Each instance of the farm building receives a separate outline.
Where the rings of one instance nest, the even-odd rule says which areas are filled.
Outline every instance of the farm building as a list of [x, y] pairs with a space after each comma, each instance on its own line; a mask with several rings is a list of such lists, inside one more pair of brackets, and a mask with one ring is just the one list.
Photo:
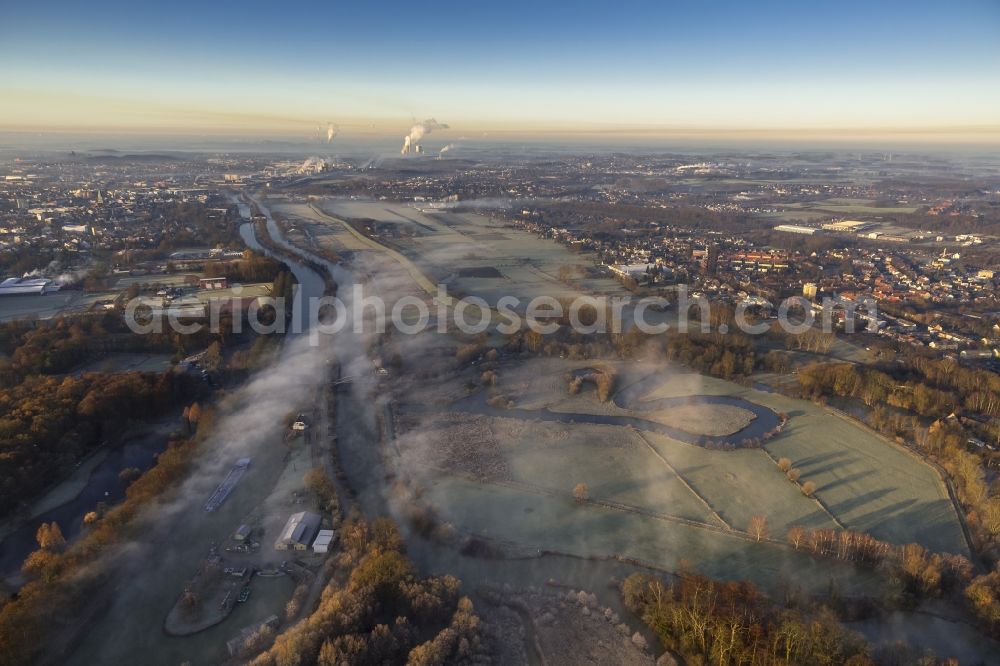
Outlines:
[[291, 515], [285, 525], [279, 537], [275, 543], [276, 550], [306, 550], [311, 544], [319, 528], [321, 520], [320, 515], [310, 512], [300, 512]]

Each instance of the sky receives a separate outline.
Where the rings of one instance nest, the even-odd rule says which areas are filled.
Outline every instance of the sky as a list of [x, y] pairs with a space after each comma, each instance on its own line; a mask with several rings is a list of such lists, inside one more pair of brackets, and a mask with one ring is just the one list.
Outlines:
[[309, 1], [292, 3], [204, 2], [21, 2], [2, 0], [0, 14], [0, 130], [141, 132], [175, 134], [221, 134], [310, 138], [319, 124], [338, 123], [344, 136], [404, 135], [412, 120], [434, 118], [451, 126], [450, 134], [641, 136], [662, 134], [884, 136], [998, 141], [1000, 134], [1000, 0], [798, 2], [733, 0], [635, 2], [441, 1], [430, 3]]

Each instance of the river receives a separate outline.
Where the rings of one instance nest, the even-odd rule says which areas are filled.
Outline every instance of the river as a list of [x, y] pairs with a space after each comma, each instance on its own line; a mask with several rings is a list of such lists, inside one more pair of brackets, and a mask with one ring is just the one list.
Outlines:
[[[328, 262], [291, 245], [285, 239], [279, 227], [268, 210], [255, 201], [266, 219], [266, 225], [269, 236], [274, 243], [289, 252], [284, 256], [277, 256], [258, 242], [252, 222], [241, 224], [239, 230], [241, 238], [248, 247], [288, 265], [298, 282], [298, 286], [292, 308], [292, 333], [307, 332], [309, 325], [309, 303], [311, 298], [319, 298], [324, 295], [325, 285], [323, 278], [317, 272], [295, 260], [294, 257], [300, 257], [333, 268]], [[243, 219], [250, 219], [250, 206], [240, 200], [238, 204]]]

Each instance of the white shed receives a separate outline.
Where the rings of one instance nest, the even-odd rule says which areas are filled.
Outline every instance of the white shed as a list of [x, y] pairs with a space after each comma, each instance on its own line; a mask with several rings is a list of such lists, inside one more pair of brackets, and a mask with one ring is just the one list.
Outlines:
[[327, 553], [334, 539], [334, 530], [320, 530], [312, 545], [314, 552], [319, 553]]

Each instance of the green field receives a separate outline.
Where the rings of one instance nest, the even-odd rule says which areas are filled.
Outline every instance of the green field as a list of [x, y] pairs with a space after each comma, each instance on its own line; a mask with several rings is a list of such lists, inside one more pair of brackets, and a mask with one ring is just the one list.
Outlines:
[[[723, 380], [701, 377], [702, 391], [709, 394], [739, 396], [790, 415], [791, 419], [783, 432], [765, 446], [774, 458], [787, 457], [803, 472], [800, 481], [813, 481], [817, 488], [816, 495], [845, 526], [896, 543], [918, 542], [930, 549], [969, 555], [956, 511], [939, 476], [931, 467], [869, 429], [809, 402], [745, 388]], [[763, 484], [790, 486], [776, 469], [772, 474], [762, 476], [757, 480]], [[781, 516], [781, 502], [774, 502], [772, 506], [760, 506], [765, 515]]]
[[842, 593], [871, 593], [880, 587], [876, 574], [833, 562], [818, 560], [788, 548], [768, 543], [757, 543], [723, 533], [594, 505], [580, 505], [568, 497], [556, 497], [493, 485], [487, 486], [455, 477], [439, 477], [429, 487], [425, 496], [441, 509], [442, 517], [460, 529], [505, 541], [511, 541], [541, 550], [552, 550], [587, 557], [607, 558], [623, 555], [671, 570], [691, 566], [707, 575], [730, 579], [751, 579], [774, 593], [786, 584], [819, 592], [827, 589], [832, 580]]
[[823, 212], [811, 210], [804, 210], [784, 209], [774, 212], [761, 213], [757, 216], [764, 219], [770, 219], [778, 221], [803, 222], [809, 222], [829, 218], [829, 214]]
[[918, 207], [900, 206], [887, 207], [875, 206], [875, 200], [867, 199], [832, 198], [824, 200], [811, 202], [799, 202], [775, 204], [781, 211], [759, 214], [760, 218], [798, 222], [810, 222], [834, 216], [910, 214], [916, 211]]
[[[612, 278], [583, 278], [575, 275], [571, 286], [563, 283], [557, 277], [560, 267], [592, 267], [593, 261], [574, 254], [554, 240], [538, 238], [531, 234], [509, 228], [481, 214], [441, 211], [425, 213], [412, 206], [396, 203], [327, 198], [320, 203], [324, 211], [347, 218], [369, 218], [409, 227], [414, 236], [399, 244], [399, 249], [431, 279], [440, 281], [447, 279], [449, 292], [475, 295], [483, 298], [492, 306], [503, 295], [512, 295], [525, 302], [538, 295], [570, 298], [579, 295], [619, 294], [620, 284]], [[500, 277], [467, 277], [458, 275], [458, 269], [495, 268]]]
[[[646, 396], [734, 395], [791, 415], [785, 430], [761, 449], [711, 450], [673, 440], [667, 436], [614, 425], [572, 424], [533, 420], [527, 416], [491, 417], [490, 432], [503, 454], [509, 479], [479, 483], [445, 473], [423, 478], [442, 517], [464, 531], [485, 532], [494, 537], [536, 547], [586, 555], [626, 555], [670, 569], [682, 559], [695, 560], [704, 571], [725, 577], [749, 576], [765, 585], [775, 582], [791, 561], [811, 572], [811, 565], [783, 543], [789, 527], [837, 528], [839, 524], [894, 543], [917, 542], [933, 550], [968, 554], [956, 512], [935, 470], [868, 429], [808, 402], [767, 393], [665, 366], [662, 383]], [[591, 388], [571, 397], [566, 391], [564, 375], [587, 362], [539, 358], [501, 367], [499, 390], [515, 398], [517, 408], [581, 414], [620, 414], [626, 411], [597, 400]], [[803, 472], [800, 482], [813, 481], [818, 501], [808, 498], [777, 468], [774, 459], [786, 456]], [[774, 545], [747, 542], [745, 531], [753, 515], [766, 515]], [[636, 380], [650, 369], [611, 362], [619, 371], [619, 387]], [[586, 483], [592, 503], [574, 503], [571, 492], [577, 483]], [[421, 426], [425, 441], [434, 441], [434, 419]]]
[[917, 207], [880, 207], [864, 205], [831, 205], [824, 202], [816, 204], [815, 210], [822, 211], [828, 211], [833, 213], [848, 214], [882, 215], [889, 214], [909, 214], [916, 211]]
[[733, 451], [710, 451], [679, 442], [655, 433], [645, 435], [655, 447], [728, 523], [737, 529], [746, 530], [752, 516], [759, 514], [767, 516], [773, 538], [782, 538], [793, 524], [808, 528], [834, 528], [835, 524], [816, 503], [805, 498], [762, 451], [750, 449]]
[[520, 436], [503, 422], [494, 429], [515, 481], [567, 493], [579, 482], [587, 483], [591, 498], [613, 501], [656, 512], [719, 526], [696, 495], [687, 490], [677, 474], [661, 461], [637, 433], [625, 428], [610, 426], [545, 423], [530, 424]]

